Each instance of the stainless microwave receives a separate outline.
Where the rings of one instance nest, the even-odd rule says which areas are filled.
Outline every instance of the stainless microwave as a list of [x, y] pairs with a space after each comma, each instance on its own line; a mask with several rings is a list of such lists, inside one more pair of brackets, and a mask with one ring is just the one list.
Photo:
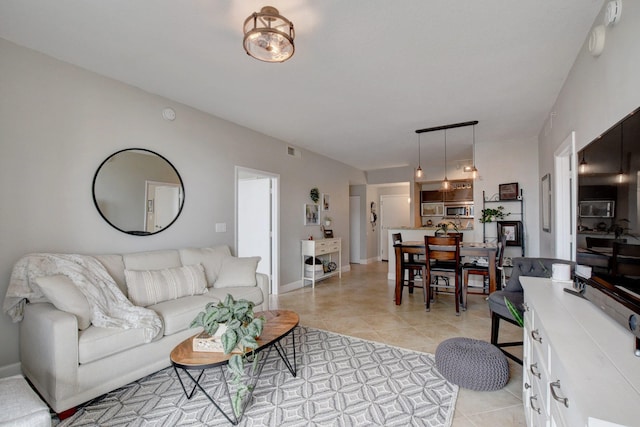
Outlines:
[[579, 216], [582, 218], [613, 218], [615, 214], [615, 201], [611, 200], [599, 200], [597, 201], [583, 201], [579, 202]]
[[445, 206], [445, 216], [455, 218], [474, 218], [474, 204], [452, 204]]

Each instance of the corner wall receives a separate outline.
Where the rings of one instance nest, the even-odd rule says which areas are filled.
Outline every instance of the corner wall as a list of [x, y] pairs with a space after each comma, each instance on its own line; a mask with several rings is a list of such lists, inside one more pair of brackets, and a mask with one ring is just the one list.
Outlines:
[[[550, 111], [548, 119], [539, 135], [539, 179], [548, 172], [554, 180], [554, 153], [571, 132], [576, 130], [576, 149], [580, 150], [606, 130], [629, 113], [640, 106], [640, 50], [637, 43], [640, 38], [640, 1], [624, 1], [620, 23], [612, 27], [607, 27], [604, 50], [599, 57], [593, 57], [588, 50], [588, 34], [556, 101]], [[555, 253], [555, 231], [552, 223], [552, 233], [540, 232], [541, 256], [553, 257]], [[604, 8], [595, 19], [593, 27], [602, 23]]]
[[[331, 215], [334, 219], [334, 234], [343, 237], [343, 265], [349, 266], [349, 184], [365, 184], [364, 173], [334, 160], [303, 150], [301, 158], [288, 156], [285, 143], [170, 100], [140, 90], [0, 39], [0, 192], [2, 199], [0, 206], [0, 296], [4, 298], [13, 265], [22, 256], [30, 252], [119, 253], [185, 247], [194, 247], [224, 244], [234, 247], [235, 214], [234, 169], [236, 165], [280, 174], [280, 286], [300, 281], [300, 240], [311, 234], [320, 237], [320, 226], [304, 227], [303, 222], [303, 205], [309, 201], [309, 190], [314, 187], [331, 196]], [[106, 157], [118, 150], [133, 147], [154, 150], [169, 159], [180, 173], [185, 187], [185, 204], [181, 215], [170, 228], [154, 236], [130, 236], [117, 231], [105, 222], [94, 207], [92, 196], [92, 179], [97, 168]], [[18, 362], [18, 327], [3, 313], [0, 317], [0, 369]], [[162, 120], [161, 110], [169, 106], [177, 112], [175, 121]], [[227, 223], [227, 233], [214, 233], [214, 223]]]

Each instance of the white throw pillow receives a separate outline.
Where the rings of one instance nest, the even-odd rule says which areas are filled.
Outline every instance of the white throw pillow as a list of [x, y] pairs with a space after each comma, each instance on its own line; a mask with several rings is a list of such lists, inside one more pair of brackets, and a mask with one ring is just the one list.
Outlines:
[[125, 270], [125, 275], [129, 299], [134, 305], [145, 307], [151, 305], [157, 304], [161, 302], [171, 300], [186, 296], [202, 294], [207, 291], [207, 283], [204, 272], [204, 267], [200, 264], [166, 269], [158, 270], [146, 270], [142, 271], [132, 270]]
[[206, 277], [210, 287], [216, 281], [224, 259], [231, 256], [231, 251], [227, 245], [208, 248], [187, 248], [179, 250], [182, 265], [202, 264], [204, 268]]
[[214, 284], [214, 288], [220, 288], [244, 286], [256, 286], [256, 271], [258, 263], [261, 259], [259, 256], [242, 258], [238, 257], [228, 257], [223, 260], [221, 269], [217, 280]]
[[73, 282], [70, 278], [64, 275], [56, 275], [52, 276], [40, 277], [35, 280], [47, 299], [58, 309], [76, 315], [79, 330], [86, 330], [91, 324], [92, 312], [88, 301], [82, 292]]

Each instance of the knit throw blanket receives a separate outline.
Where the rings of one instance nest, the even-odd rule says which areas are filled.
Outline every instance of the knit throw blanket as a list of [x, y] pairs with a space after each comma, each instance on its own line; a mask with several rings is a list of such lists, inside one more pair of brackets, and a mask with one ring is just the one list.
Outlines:
[[90, 256], [74, 254], [61, 254], [39, 253], [24, 256], [14, 265], [3, 306], [3, 311], [11, 316], [14, 322], [22, 321], [24, 305], [27, 301], [34, 302], [48, 301], [36, 283], [38, 277], [62, 274], [68, 277], [80, 290], [88, 300], [92, 313], [92, 325], [99, 327], [129, 329], [138, 328], [143, 328], [146, 342], [150, 342], [162, 329], [162, 324], [158, 315], [152, 310], [133, 305], [120, 290], [114, 280], [99, 261], [95, 258]]

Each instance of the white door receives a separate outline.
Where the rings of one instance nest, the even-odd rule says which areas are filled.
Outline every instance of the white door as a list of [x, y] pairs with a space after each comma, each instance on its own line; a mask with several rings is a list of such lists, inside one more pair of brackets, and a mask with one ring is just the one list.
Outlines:
[[269, 277], [271, 293], [277, 294], [278, 280], [278, 233], [277, 229], [278, 219], [278, 183], [279, 177], [268, 173], [249, 169], [236, 167], [236, 239], [237, 257], [261, 256], [261, 260], [258, 265], [257, 272], [265, 274]]
[[145, 231], [152, 233], [157, 232], [168, 226], [177, 216], [180, 210], [181, 196], [181, 187], [177, 184], [146, 181], [146, 197], [147, 203], [145, 217]]
[[237, 253], [238, 257], [260, 256], [261, 260], [258, 264], [257, 271], [271, 277], [271, 229], [270, 186], [271, 180], [267, 178], [256, 178], [254, 179], [245, 179], [238, 181], [238, 246]]
[[350, 202], [350, 212], [349, 210], [350, 220], [349, 224], [350, 232], [350, 263], [361, 263], [360, 250], [360, 221], [361, 223], [360, 216], [360, 196], [350, 196], [349, 200]]
[[388, 251], [388, 229], [411, 225], [409, 195], [384, 195], [380, 197], [380, 255], [382, 260], [388, 260], [389, 256]]

